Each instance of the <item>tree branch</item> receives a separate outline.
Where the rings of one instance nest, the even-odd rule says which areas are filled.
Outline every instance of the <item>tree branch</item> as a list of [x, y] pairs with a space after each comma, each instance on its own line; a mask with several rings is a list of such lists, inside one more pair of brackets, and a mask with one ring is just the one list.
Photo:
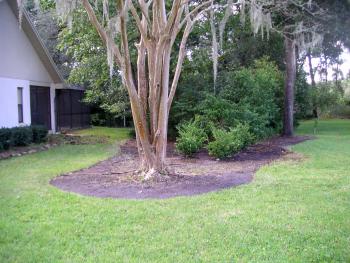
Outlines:
[[186, 27], [184, 31], [180, 46], [179, 52], [178, 59], [174, 76], [172, 83], [168, 100], [168, 113], [170, 110], [171, 106], [176, 90], [179, 79], [180, 76], [183, 63], [186, 53], [186, 45], [188, 37], [192, 29], [194, 23], [192, 20], [187, 22]]
[[148, 42], [147, 31], [146, 32], [143, 26], [140, 18], [131, 0], [130, 2], [130, 6], [131, 12], [135, 20], [140, 33], [143, 39], [146, 43]]
[[198, 11], [199, 13], [199, 10], [205, 6], [213, 3], [213, 0], [209, 0], [207, 1], [206, 1], [196, 7], [187, 14], [186, 15], [182, 21], [180, 23], [179, 27], [182, 28], [185, 23], [186, 23], [188, 19], [191, 19], [191, 16], [194, 15], [195, 15], [196, 18]]
[[113, 53], [117, 64], [121, 69], [123, 69], [122, 58], [121, 53], [118, 47], [113, 40], [107, 33], [106, 31], [99, 22], [97, 18], [91, 5], [88, 0], [82, 0], [83, 4], [84, 7], [88, 14], [88, 17], [100, 36], [106, 47], [108, 42], [112, 44]]

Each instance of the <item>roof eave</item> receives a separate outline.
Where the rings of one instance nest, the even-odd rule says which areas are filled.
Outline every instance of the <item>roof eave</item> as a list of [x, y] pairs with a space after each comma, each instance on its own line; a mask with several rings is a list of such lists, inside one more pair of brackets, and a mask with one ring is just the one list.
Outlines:
[[[64, 79], [57, 67], [44, 43], [41, 38], [39, 34], [31, 20], [26, 10], [23, 10], [22, 22], [20, 26], [23, 31], [27, 36], [38, 55], [48, 72], [54, 83], [65, 83]], [[17, 2], [18, 1], [8, 0], [7, 1], [14, 14], [18, 18], [19, 14]]]

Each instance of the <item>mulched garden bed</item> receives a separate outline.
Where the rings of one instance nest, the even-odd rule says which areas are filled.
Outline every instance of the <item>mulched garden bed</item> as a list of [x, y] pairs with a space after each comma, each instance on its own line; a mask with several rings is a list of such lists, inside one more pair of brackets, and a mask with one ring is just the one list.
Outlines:
[[256, 144], [239, 153], [227, 160], [218, 160], [209, 156], [205, 150], [196, 154], [194, 158], [187, 159], [179, 155], [175, 152], [173, 143], [169, 143], [167, 163], [171, 174], [155, 180], [142, 181], [135, 171], [138, 167], [139, 163], [135, 141], [130, 140], [121, 146], [121, 155], [109, 159], [98, 163], [91, 167], [56, 177], [49, 183], [65, 191], [74, 192], [84, 195], [105, 198], [145, 199], [150, 198], [168, 198], [178, 196], [191, 196], [227, 188], [251, 182], [257, 169], [283, 156], [288, 159], [298, 159], [302, 158], [288, 150], [287, 146], [295, 144], [311, 139], [311, 137], [301, 136], [295, 137], [276, 137]]

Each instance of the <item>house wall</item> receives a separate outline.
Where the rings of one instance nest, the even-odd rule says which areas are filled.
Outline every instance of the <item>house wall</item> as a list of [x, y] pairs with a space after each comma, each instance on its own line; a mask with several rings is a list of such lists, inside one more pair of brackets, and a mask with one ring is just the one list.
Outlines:
[[[58, 84], [54, 84], [48, 72], [39, 57], [24, 31], [19, 28], [19, 24], [17, 19], [6, 1], [0, 1], [0, 127], [13, 127], [21, 125], [31, 125], [30, 95], [30, 85], [50, 87], [51, 113], [51, 123], [52, 131], [55, 132], [55, 112], [54, 107], [55, 93], [55, 89]], [[23, 123], [18, 123], [18, 105], [17, 90], [18, 86], [23, 88]]]
[[[30, 125], [31, 121], [30, 106], [30, 82], [26, 80], [21, 80], [8, 78], [4, 78], [0, 77], [0, 127], [13, 127], [21, 125], [26, 125]], [[21, 124], [18, 121], [18, 109], [17, 88], [22, 86], [23, 90], [23, 123]]]
[[19, 29], [19, 24], [17, 19], [8, 5], [6, 1], [0, 1], [0, 77], [18, 79], [22, 79], [32, 81], [46, 82], [49, 87], [52, 80], [46, 69], [36, 52], [26, 35], [23, 31]]

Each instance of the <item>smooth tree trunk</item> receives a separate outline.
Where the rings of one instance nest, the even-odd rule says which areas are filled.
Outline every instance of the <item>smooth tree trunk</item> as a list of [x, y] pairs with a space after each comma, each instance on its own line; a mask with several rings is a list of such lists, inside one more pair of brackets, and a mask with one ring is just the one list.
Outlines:
[[[217, 7], [213, 0], [194, 1], [182, 0], [167, 1], [163, 0], [140, 0], [136, 1], [124, 0], [116, 0], [116, 15], [110, 20], [109, 0], [103, 0], [103, 18], [97, 16], [90, 0], [82, 0], [83, 5], [89, 17], [90, 21], [98, 33], [107, 49], [107, 61], [113, 73], [113, 65], [117, 64], [124, 85], [128, 92], [135, 129], [137, 146], [140, 159], [140, 172], [146, 178], [161, 174], [167, 173], [166, 158], [168, 123], [170, 109], [176, 90], [186, 52], [186, 45], [189, 35], [197, 21], [202, 21], [209, 9], [213, 35], [214, 83], [216, 79], [217, 55], [218, 44], [216, 38], [216, 33], [214, 19], [214, 13]], [[133, 18], [134, 25], [139, 34], [139, 38], [136, 43], [129, 44], [127, 24]], [[220, 23], [221, 36], [229, 16], [233, 9], [233, 0], [228, 0], [227, 4], [223, 5], [226, 9], [224, 17]], [[135, 44], [137, 51], [136, 73], [131, 65], [130, 46]], [[260, 27], [272, 25], [267, 18], [264, 24], [260, 18], [255, 23]], [[171, 55], [174, 50], [178, 50], [176, 63], [171, 63]], [[176, 39], [181, 40], [178, 49], [173, 48]], [[170, 64], [175, 64], [175, 71], [170, 73]], [[75, 6], [74, 1], [64, 0], [71, 4], [63, 6]], [[254, 10], [262, 14], [262, 9], [254, 6]], [[168, 11], [165, 4], [169, 4]], [[118, 34], [118, 41], [115, 41]]]
[[[99, 34], [107, 49], [107, 54], [112, 54], [114, 62], [120, 70], [124, 86], [126, 87], [129, 95], [131, 108], [136, 134], [136, 139], [140, 162], [140, 174], [147, 179], [154, 176], [167, 173], [166, 161], [167, 137], [169, 113], [179, 79], [186, 52], [186, 42], [195, 23], [201, 18], [212, 2], [211, 0], [205, 1], [190, 9], [189, 1], [177, 0], [172, 1], [171, 10], [167, 12], [164, 0], [145, 1], [141, 0], [137, 1], [117, 0], [118, 18], [120, 44], [115, 43], [113, 36], [109, 35], [110, 30], [106, 29], [97, 17], [92, 6], [88, 0], [82, 0], [83, 5], [89, 16], [91, 22]], [[135, 44], [137, 51], [136, 73], [132, 71], [127, 28], [129, 10], [140, 36], [139, 41]], [[175, 41], [177, 37], [181, 40], [178, 53], [176, 65], [172, 80], [170, 80], [170, 71], [171, 55]]]
[[284, 50], [286, 69], [284, 89], [284, 110], [283, 133], [284, 136], [293, 136], [294, 128], [294, 92], [296, 76], [296, 60], [295, 41], [287, 36], [285, 36], [284, 41]]

